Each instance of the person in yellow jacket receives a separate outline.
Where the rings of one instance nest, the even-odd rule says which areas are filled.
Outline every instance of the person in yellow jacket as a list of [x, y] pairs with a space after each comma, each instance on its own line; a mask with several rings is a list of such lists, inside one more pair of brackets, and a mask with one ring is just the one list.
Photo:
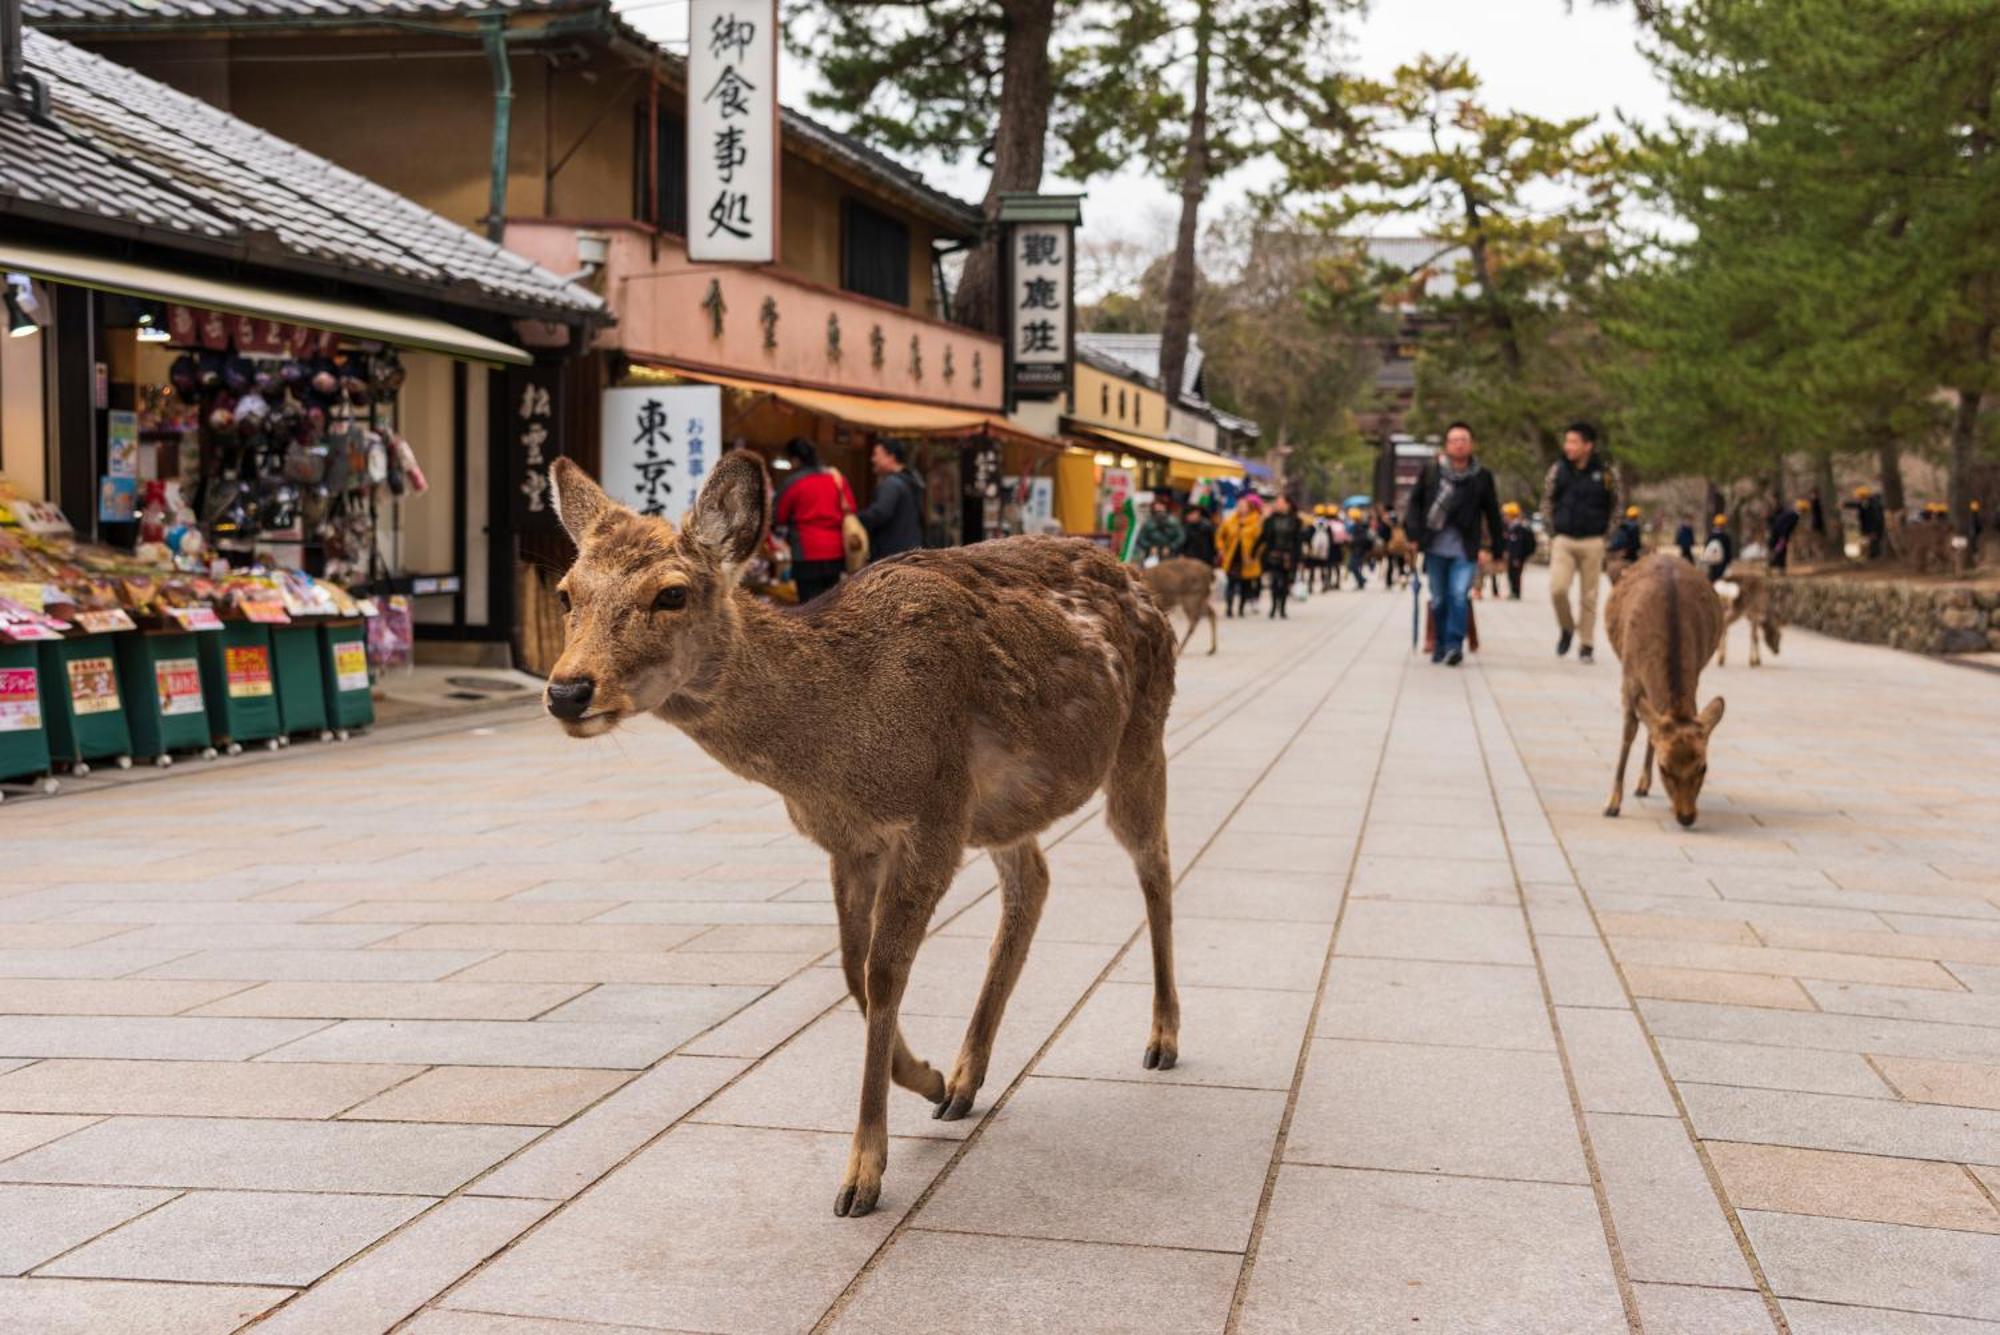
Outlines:
[[1263, 568], [1257, 554], [1263, 520], [1260, 501], [1254, 493], [1247, 493], [1217, 529], [1218, 562], [1228, 578], [1225, 602], [1227, 616], [1235, 616], [1239, 607], [1247, 615], [1259, 591]]

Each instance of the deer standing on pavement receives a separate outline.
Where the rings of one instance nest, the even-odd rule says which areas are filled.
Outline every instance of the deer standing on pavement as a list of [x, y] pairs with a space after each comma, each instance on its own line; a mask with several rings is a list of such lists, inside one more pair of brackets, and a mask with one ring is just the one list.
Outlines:
[[1725, 618], [1722, 631], [1718, 638], [1715, 662], [1717, 666], [1725, 665], [1728, 628], [1741, 619], [1750, 623], [1749, 662], [1752, 667], [1761, 665], [1759, 642], [1760, 635], [1772, 654], [1779, 654], [1782, 625], [1772, 601], [1769, 583], [1758, 574], [1743, 571], [1714, 586], [1725, 606]]
[[1691, 827], [1697, 818], [1697, 801], [1707, 771], [1707, 741], [1724, 714], [1724, 700], [1718, 696], [1697, 712], [1695, 707], [1701, 670], [1718, 646], [1723, 628], [1723, 605], [1697, 568], [1675, 557], [1655, 553], [1634, 564], [1614, 585], [1604, 616], [1608, 638], [1622, 665], [1623, 734], [1613, 786], [1604, 815], [1614, 817], [1620, 813], [1627, 761], [1640, 722], [1646, 726], [1647, 744], [1634, 796], [1649, 794], [1655, 758], [1679, 824]]
[[[1174, 635], [1134, 572], [1083, 540], [1022, 536], [950, 550], [913, 551], [870, 567], [803, 607], [778, 609], [737, 588], [739, 574], [766, 532], [769, 487], [761, 460], [740, 451], [721, 458], [680, 529], [615, 504], [575, 463], [559, 458], [550, 472], [555, 511], [579, 553], [559, 587], [568, 640], [546, 688], [546, 707], [573, 738], [597, 737], [644, 713], [676, 726], [733, 772], [777, 790], [797, 828], [829, 853], [845, 977], [867, 1025], [859, 1117], [834, 1213], [860, 1217], [877, 1205], [888, 1149], [886, 1102], [890, 1080], [925, 1097], [945, 1121], [965, 1117], [985, 1077], [1000, 1018], [1026, 958], [1050, 881], [1037, 835], [1104, 788], [1108, 826], [1133, 858], [1149, 915], [1155, 999], [1143, 1066], [1166, 1070], [1177, 1062], [1179, 1008], [1173, 976], [1164, 727], [1175, 684]], [[898, 1010], [924, 929], [970, 844], [992, 851], [1003, 903], [986, 977], [950, 1077], [911, 1054], [898, 1029]]]
[[1217, 652], [1217, 622], [1212, 605], [1215, 569], [1203, 561], [1183, 557], [1166, 560], [1142, 571], [1142, 581], [1165, 613], [1180, 610], [1188, 617], [1189, 625], [1176, 650], [1176, 656], [1183, 652], [1205, 618], [1208, 624], [1211, 640], [1209, 655]]

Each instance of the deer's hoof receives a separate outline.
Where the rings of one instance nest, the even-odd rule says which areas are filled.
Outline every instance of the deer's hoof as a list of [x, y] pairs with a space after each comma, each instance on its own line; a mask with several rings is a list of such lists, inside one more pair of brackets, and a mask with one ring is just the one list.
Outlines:
[[1606, 806], [1603, 813], [1606, 817], [1615, 818], [1620, 815], [1620, 804], [1614, 802]]
[[937, 1103], [933, 1113], [934, 1120], [953, 1121], [960, 1120], [967, 1116], [973, 1106], [980, 1083], [969, 1079], [955, 1079], [946, 1086], [944, 1094]]
[[1177, 1051], [1174, 1045], [1167, 1043], [1155, 1043], [1149, 1045], [1144, 1054], [1143, 1063], [1144, 1069], [1165, 1071], [1173, 1069], [1177, 1062]]
[[872, 1183], [844, 1184], [836, 1198], [834, 1211], [837, 1217], [852, 1218], [863, 1217], [873, 1211], [879, 1199], [880, 1185], [879, 1181]]

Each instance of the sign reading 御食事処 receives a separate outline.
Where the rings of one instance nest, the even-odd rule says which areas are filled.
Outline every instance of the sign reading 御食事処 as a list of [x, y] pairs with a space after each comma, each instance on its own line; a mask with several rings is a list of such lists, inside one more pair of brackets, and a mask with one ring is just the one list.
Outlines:
[[609, 389], [603, 392], [600, 482], [612, 498], [641, 513], [680, 523], [721, 450], [721, 388], [712, 384]]
[[687, 249], [691, 260], [772, 264], [777, 259], [778, 185], [777, 12], [775, 0], [690, 0], [686, 130], [687, 190]]

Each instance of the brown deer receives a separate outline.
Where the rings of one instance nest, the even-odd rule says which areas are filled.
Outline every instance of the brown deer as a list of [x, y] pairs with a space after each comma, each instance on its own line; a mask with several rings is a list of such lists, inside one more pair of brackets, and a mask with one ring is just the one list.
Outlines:
[[1620, 814], [1627, 761], [1640, 721], [1646, 725], [1647, 744], [1635, 796], [1649, 794], [1655, 758], [1679, 824], [1691, 827], [1697, 818], [1697, 801], [1707, 771], [1707, 741], [1724, 714], [1724, 699], [1715, 698], [1697, 712], [1695, 706], [1701, 670], [1718, 646], [1723, 626], [1723, 605], [1697, 568], [1675, 557], [1654, 554], [1635, 563], [1614, 586], [1604, 616], [1608, 638], [1622, 665], [1623, 733], [1616, 774], [1604, 815], [1614, 817]]
[[1725, 620], [1717, 642], [1715, 662], [1717, 666], [1725, 666], [1728, 629], [1740, 619], [1750, 623], [1749, 664], [1754, 667], [1761, 665], [1759, 642], [1760, 636], [1773, 655], [1779, 654], [1782, 627], [1772, 599], [1770, 585], [1761, 575], [1750, 572], [1739, 572], [1714, 586], [1725, 607]]
[[[559, 586], [569, 638], [546, 688], [546, 708], [574, 738], [597, 737], [644, 713], [674, 725], [733, 772], [777, 790], [797, 828], [829, 853], [844, 972], [867, 1025], [859, 1117], [834, 1213], [863, 1216], [877, 1205], [887, 1156], [886, 1099], [890, 1080], [924, 1096], [945, 1121], [965, 1117], [984, 1079], [1003, 1009], [1022, 969], [1050, 882], [1036, 835], [1104, 789], [1108, 826], [1134, 859], [1147, 908], [1154, 968], [1153, 1018], [1143, 1066], [1166, 1070], [1177, 1062], [1179, 1008], [1173, 977], [1164, 726], [1174, 690], [1174, 637], [1133, 571], [1083, 540], [1021, 536], [957, 549], [912, 552], [875, 564], [803, 607], [779, 609], [737, 589], [738, 575], [760, 544], [769, 513], [766, 472], [754, 454], [722, 457], [680, 529], [617, 505], [577, 465], [559, 458], [550, 472], [555, 508], [579, 555]], [[898, 1029], [898, 1008], [925, 927], [970, 845], [990, 849], [1001, 880], [1002, 910], [986, 977], [950, 1077], [911, 1054]]]
[[1212, 605], [1215, 572], [1213, 567], [1202, 561], [1184, 557], [1166, 560], [1142, 571], [1142, 581], [1164, 612], [1181, 611], [1188, 619], [1189, 625], [1176, 650], [1176, 656], [1183, 652], [1204, 620], [1208, 623], [1211, 640], [1209, 655], [1217, 652], [1217, 622]]

